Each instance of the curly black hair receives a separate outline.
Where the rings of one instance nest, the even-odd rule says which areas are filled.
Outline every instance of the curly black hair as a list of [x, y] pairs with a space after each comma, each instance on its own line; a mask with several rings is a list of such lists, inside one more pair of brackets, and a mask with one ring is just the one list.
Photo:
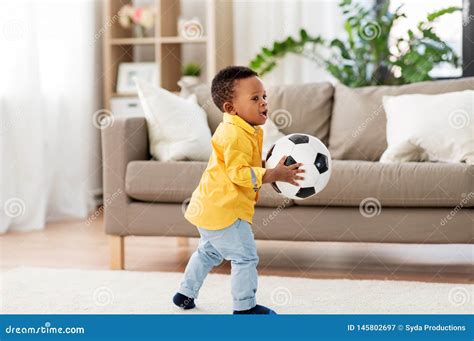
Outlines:
[[247, 67], [243, 66], [229, 66], [219, 71], [212, 81], [211, 92], [213, 101], [219, 109], [223, 112], [225, 111], [223, 107], [224, 103], [232, 100], [234, 93], [234, 82], [237, 80], [251, 77], [259, 75], [256, 72]]

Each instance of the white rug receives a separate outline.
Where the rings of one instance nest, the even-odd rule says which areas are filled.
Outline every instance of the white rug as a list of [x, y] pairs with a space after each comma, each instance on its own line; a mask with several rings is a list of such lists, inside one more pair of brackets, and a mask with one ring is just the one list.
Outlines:
[[[182, 273], [83, 270], [22, 267], [3, 271], [0, 285], [1, 299], [0, 303], [1, 312], [10, 314], [21, 313], [57, 314], [104, 313], [123, 314], [128, 313], [159, 314], [171, 314], [184, 312], [172, 305], [171, 299], [182, 277]], [[280, 277], [259, 276], [258, 303], [274, 308], [278, 313], [297, 314], [324, 314], [328, 313], [361, 314], [389, 313], [422, 314], [428, 313], [469, 314], [474, 312], [473, 300], [474, 284], [442, 284], [400, 281], [355, 280], [322, 280]], [[196, 303], [198, 308], [184, 313], [216, 314], [231, 313], [230, 276], [226, 275], [210, 274], [206, 280]]]

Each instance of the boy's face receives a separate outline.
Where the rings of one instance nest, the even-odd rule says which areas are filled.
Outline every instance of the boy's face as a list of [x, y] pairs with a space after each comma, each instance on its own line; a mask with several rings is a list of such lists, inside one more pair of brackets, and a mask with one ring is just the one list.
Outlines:
[[268, 112], [265, 88], [262, 81], [257, 77], [249, 77], [242, 79], [236, 80], [234, 86], [234, 94], [232, 102], [233, 103], [225, 102], [224, 107], [228, 113], [235, 114], [239, 116], [251, 125], [263, 125], [266, 121]]

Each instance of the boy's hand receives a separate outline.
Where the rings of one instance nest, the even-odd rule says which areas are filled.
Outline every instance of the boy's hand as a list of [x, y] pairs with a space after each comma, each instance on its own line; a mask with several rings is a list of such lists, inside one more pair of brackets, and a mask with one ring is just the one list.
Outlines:
[[302, 166], [302, 163], [293, 164], [289, 166], [285, 166], [284, 163], [287, 157], [288, 156], [283, 156], [276, 167], [272, 169], [267, 169], [263, 177], [263, 183], [269, 183], [277, 181], [287, 182], [297, 186], [300, 185], [294, 180], [302, 180], [305, 178], [297, 174], [306, 172], [302, 169], [298, 168]]

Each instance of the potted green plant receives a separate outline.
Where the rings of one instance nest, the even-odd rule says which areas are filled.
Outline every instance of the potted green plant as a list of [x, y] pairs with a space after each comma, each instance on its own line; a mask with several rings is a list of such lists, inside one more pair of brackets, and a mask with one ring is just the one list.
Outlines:
[[272, 47], [264, 47], [250, 63], [250, 67], [262, 76], [274, 69], [279, 61], [289, 53], [299, 54], [313, 61], [325, 69], [344, 84], [353, 87], [372, 85], [382, 85], [403, 84], [432, 79], [428, 73], [437, 65], [441, 63], [447, 63], [457, 67], [459, 63], [459, 58], [450, 46], [445, 43], [434, 31], [434, 26], [439, 17], [462, 10], [458, 7], [448, 7], [428, 14], [425, 20], [419, 22], [415, 29], [407, 31], [405, 36], [397, 39], [392, 49], [390, 49], [389, 41], [391, 29], [396, 22], [407, 17], [400, 5], [393, 13], [389, 9], [389, 0], [370, 8], [366, 8], [350, 0], [342, 0], [339, 5], [344, 16], [344, 29], [347, 36], [346, 40], [334, 39], [329, 41], [320, 36], [311, 36], [305, 29], [300, 29], [300, 36], [295, 39], [291, 36], [281, 41], [275, 41]]

